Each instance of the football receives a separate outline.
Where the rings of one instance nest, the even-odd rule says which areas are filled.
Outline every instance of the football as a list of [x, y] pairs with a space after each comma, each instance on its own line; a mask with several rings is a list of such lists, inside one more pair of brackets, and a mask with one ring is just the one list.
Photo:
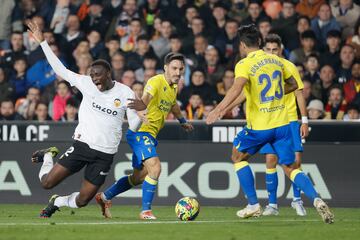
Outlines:
[[176, 215], [180, 220], [185, 221], [190, 221], [195, 220], [195, 219], [198, 215], [200, 210], [200, 206], [198, 201], [194, 198], [190, 197], [183, 197], [176, 203], [175, 210]]

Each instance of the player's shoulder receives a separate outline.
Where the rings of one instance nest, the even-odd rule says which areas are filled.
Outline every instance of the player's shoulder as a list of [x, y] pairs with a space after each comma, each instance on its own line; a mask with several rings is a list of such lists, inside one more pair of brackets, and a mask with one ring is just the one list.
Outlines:
[[134, 93], [132, 89], [126, 85], [118, 82], [115, 82], [114, 88], [115, 86], [117, 89], [117, 94], [120, 93], [120, 94], [126, 96], [130, 96], [128, 95], [132, 96]]
[[296, 68], [295, 64], [288, 60], [284, 58], [280, 57], [279, 58], [285, 67], [290, 68]]
[[161, 84], [163, 77], [164, 79], [164, 74], [158, 74], [152, 77], [148, 80], [147, 84]]

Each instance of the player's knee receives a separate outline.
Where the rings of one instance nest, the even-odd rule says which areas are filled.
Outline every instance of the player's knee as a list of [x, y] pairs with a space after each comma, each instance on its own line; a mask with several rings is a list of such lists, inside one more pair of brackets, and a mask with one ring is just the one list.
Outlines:
[[131, 175], [130, 178], [131, 184], [135, 186], [142, 184], [145, 178], [145, 176], [141, 176]]
[[51, 182], [53, 181], [48, 180], [47, 178], [43, 178], [41, 182], [42, 187], [45, 189], [52, 189], [54, 186], [55, 185]]
[[241, 161], [245, 161], [248, 159], [244, 156], [246, 155], [235, 153], [237, 154], [232, 154], [231, 159], [233, 163], [236, 163]]
[[154, 178], [158, 179], [160, 175], [161, 171], [161, 165], [160, 163], [160, 162], [153, 165], [152, 166], [148, 171], [149, 175], [153, 178]]

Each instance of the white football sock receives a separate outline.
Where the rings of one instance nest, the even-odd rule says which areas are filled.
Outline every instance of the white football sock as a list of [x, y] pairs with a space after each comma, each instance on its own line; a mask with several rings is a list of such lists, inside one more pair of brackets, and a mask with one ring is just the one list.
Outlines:
[[49, 152], [44, 154], [44, 160], [39, 173], [39, 178], [41, 182], [42, 177], [50, 172], [50, 171], [53, 167], [53, 161], [52, 154]]
[[270, 207], [277, 209], [278, 207], [278, 205], [276, 204], [269, 204]]
[[77, 204], [76, 203], [76, 198], [79, 194], [79, 192], [75, 192], [67, 196], [60, 196], [55, 199], [54, 204], [55, 206], [60, 207], [64, 207], [64, 206], [72, 208], [78, 208]]

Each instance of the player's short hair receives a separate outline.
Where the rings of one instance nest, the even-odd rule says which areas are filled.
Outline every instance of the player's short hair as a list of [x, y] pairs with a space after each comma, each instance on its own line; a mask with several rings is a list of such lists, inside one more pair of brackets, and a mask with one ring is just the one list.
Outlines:
[[246, 46], [251, 47], [259, 47], [260, 42], [261, 38], [261, 35], [258, 29], [255, 25], [256, 24], [250, 24], [248, 25], [244, 25], [242, 26], [238, 29], [239, 41], [245, 43]]
[[183, 54], [179, 53], [178, 53], [171, 52], [167, 54], [164, 59], [164, 64], [166, 65], [170, 64], [173, 60], [177, 60], [181, 61], [185, 66], [185, 58]]
[[102, 59], [98, 59], [94, 61], [93, 61], [91, 65], [91, 67], [97, 66], [101, 66], [105, 68], [106, 70], [110, 72], [111, 70], [111, 66], [106, 60]]
[[264, 42], [264, 44], [269, 43], [276, 43], [280, 48], [282, 44], [282, 42], [281, 37], [277, 34], [271, 33], [273, 34], [269, 34], [265, 37]]

